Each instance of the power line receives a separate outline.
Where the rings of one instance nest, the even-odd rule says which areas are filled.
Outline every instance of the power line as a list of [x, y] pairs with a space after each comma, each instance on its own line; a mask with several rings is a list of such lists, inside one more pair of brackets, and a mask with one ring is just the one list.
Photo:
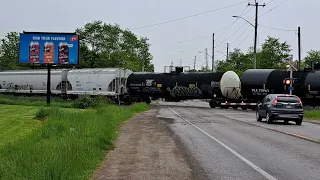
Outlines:
[[223, 43], [225, 42], [235, 34], [243, 27], [246, 25], [249, 25], [246, 23], [244, 24], [233, 33], [225, 39], [224, 38], [223, 42], [216, 46], [218, 47]]
[[[240, 16], [244, 15], [251, 11], [252, 8], [244, 14], [243, 14], [248, 7], [247, 5], [246, 8], [241, 12]], [[239, 19], [234, 20], [236, 21], [232, 21], [234, 22], [230, 24], [227, 28], [230, 29]], [[217, 40], [227, 32], [229, 30], [225, 30], [227, 31], [223, 31], [225, 32], [223, 33], [216, 38], [215, 40]]]
[[282, 31], [288, 31], [295, 32], [298, 30], [288, 29], [283, 29], [270, 27], [263, 25], [259, 24], [260, 26], [270, 29]]
[[249, 34], [245, 37], [246, 38], [242, 40], [244, 41], [240, 41], [242, 42], [235, 48], [238, 48], [249, 36], [254, 30], [255, 29], [252, 29]]
[[230, 43], [231, 44], [232, 44], [238, 40], [246, 31], [247, 33], [247, 30], [252, 26], [248, 26], [235, 40]]
[[275, 0], [270, 0], [270, 1], [265, 4], [269, 4]]
[[268, 13], [269, 13], [273, 10], [285, 3], [285, 2], [289, 0], [285, 0], [283, 1], [279, 4], [276, 6], [272, 8], [268, 11], [263, 14], [262, 13], [259, 17], [263, 16]]
[[[204, 37], [200, 37], [187, 40], [179, 41], [162, 45], [159, 46], [164, 46], [174, 44], [181, 44], [187, 42], [198, 40], [210, 37], [212, 36], [202, 36]], [[222, 34], [215, 40], [217, 40], [221, 43], [214, 47], [216, 47], [217, 48], [221, 46], [230, 38], [236, 33], [244, 26], [247, 24], [245, 22], [244, 25], [239, 28], [239, 29], [227, 38], [222, 41], [218, 39], [226, 32], [226, 31]], [[233, 26], [239, 19], [236, 20], [230, 24], [215, 32], [220, 32], [224, 30]], [[283, 31], [297, 31], [295, 30], [288, 30], [277, 28], [270, 27], [263, 25], [259, 24], [260, 26], [271, 29]], [[269, 12], [273, 9], [277, 8], [278, 7], [286, 1], [288, 0], [285, 0], [273, 8], [269, 11], [263, 14], [263, 15], [268, 13]], [[243, 12], [247, 9], [248, 5], [241, 14], [245, 15], [246, 14], [252, 10], [253, 9], [249, 9], [246, 13], [243, 14]], [[241, 34], [241, 35], [236, 38], [236, 40], [229, 44], [232, 44], [243, 35], [245, 31]], [[272, 0], [265, 4], [268, 4], [274, 1], [275, 0]], [[261, 11], [262, 9], [258, 10]], [[258, 16], [261, 17], [262, 15]], [[252, 19], [254, 17], [253, 15]], [[248, 28], [249, 27], [245, 28], [248, 29]], [[245, 2], [247, 2], [246, 0]], [[241, 3], [243, 3], [242, 1]]]
[[[246, 23], [248, 22], [243, 22], [245, 23], [232, 34], [229, 36], [227, 37], [229, 38], [224, 39], [223, 42], [216, 46], [218, 47], [223, 43], [225, 42], [235, 34], [243, 27], [248, 24]], [[255, 15], [251, 17], [252, 18], [256, 17], [255, 16]], [[260, 9], [259, 9], [258, 12], [262, 10]]]
[[178, 41], [166, 44], [160, 45], [158, 46], [164, 46], [168, 45], [177, 44], [188, 42], [202, 39], [207, 38], [212, 36], [201, 36], [203, 37], [199, 37], [197, 38], [191, 39], [180, 41]]
[[[260, 26], [271, 29], [282, 31], [297, 31], [295, 30], [291, 30], [276, 28], [266, 26], [259, 24]], [[272, 8], [270, 10], [263, 14], [258, 17], [260, 17], [268, 13], [274, 9], [278, 7], [287, 1], [289, 0], [285, 0], [283, 1], [279, 4]], [[217, 46], [219, 46], [224, 42], [230, 38], [242, 28], [245, 24], [244, 25], [239, 28], [239, 29], [227, 38], [221, 43]], [[237, 46], [240, 46], [243, 42], [251, 33], [250, 31], [249, 35]], [[274, 1], [275, 0], [270, 0], [270, 1], [265, 4], [268, 4]], [[243, 33], [237, 38], [235, 39], [239, 39], [239, 37], [241, 37]], [[235, 42], [234, 40], [231, 44], [234, 42]], [[263, 9], [258, 10], [260, 11]]]
[[215, 50], [217, 51], [215, 52], [217, 52], [226, 57], [227, 57], [227, 55], [220, 51]]
[[140, 27], [131, 29], [132, 30], [142, 29], [146, 28], [160, 25], [169, 23], [182, 20], [194, 17], [205, 14], [213, 12], [224, 9], [229, 8], [234, 6], [239, 5], [243, 3], [248, 2], [248, 0], [244, 1], [230, 5], [215, 9], [192, 15], [187, 16], [180, 18], [175, 19], [163, 22], [153, 24]]

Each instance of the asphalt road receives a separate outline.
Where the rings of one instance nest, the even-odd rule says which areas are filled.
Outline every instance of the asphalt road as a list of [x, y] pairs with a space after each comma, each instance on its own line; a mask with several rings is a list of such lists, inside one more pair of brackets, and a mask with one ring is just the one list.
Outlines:
[[[190, 102], [183, 102], [184, 107], [180, 107], [173, 103], [163, 103], [157, 115], [168, 122], [170, 127], [182, 141], [189, 151], [208, 177], [208, 179], [268, 179], [309, 180], [320, 180], [320, 144], [271, 130], [266, 128], [274, 128], [286, 131], [300, 134], [320, 140], [320, 126], [308, 123], [303, 123], [302, 126], [279, 124], [267, 124], [264, 122], [256, 122], [254, 112], [248, 111], [247, 113], [240, 110], [232, 110], [214, 109], [202, 107], [189, 107]], [[198, 101], [193, 101], [192, 105], [196, 105]]]

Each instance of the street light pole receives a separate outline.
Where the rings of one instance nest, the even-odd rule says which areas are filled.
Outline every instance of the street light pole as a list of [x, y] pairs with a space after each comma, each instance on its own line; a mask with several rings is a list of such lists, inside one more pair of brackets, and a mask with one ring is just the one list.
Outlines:
[[261, 5], [259, 5], [259, 3], [255, 1], [255, 4], [250, 4], [249, 2], [248, 6], [254, 6], [256, 7], [255, 12], [255, 25], [254, 25], [242, 17], [238, 16], [234, 16], [232, 17], [241, 18], [247, 22], [255, 28], [254, 46], [254, 56], [253, 65], [254, 69], [256, 69], [256, 65], [257, 55], [256, 51], [257, 47], [257, 38], [258, 22], [258, 8], [259, 6], [263, 6], [264, 8], [265, 4]]
[[239, 18], [243, 19], [245, 21], [255, 28], [255, 32], [254, 43], [254, 55], [253, 64], [253, 68], [256, 69], [256, 55], [257, 39], [257, 17], [258, 19], [257, 14], [257, 12], [258, 6], [256, 6], [256, 16], [255, 25], [254, 25], [244, 18], [240, 16], [233, 16], [231, 17]]
[[256, 68], [256, 62], [257, 56], [256, 58], [257, 54], [256, 56], [257, 41], [257, 29], [258, 23], [257, 25], [258, 19], [258, 3], [256, 3], [256, 9], [255, 24], [255, 30], [254, 45], [254, 60], [253, 65], [255, 70]]

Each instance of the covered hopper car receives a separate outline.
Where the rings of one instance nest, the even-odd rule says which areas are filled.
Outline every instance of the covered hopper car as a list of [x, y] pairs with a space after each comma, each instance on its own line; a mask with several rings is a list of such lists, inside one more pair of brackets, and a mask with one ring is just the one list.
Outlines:
[[[114, 99], [123, 96], [127, 93], [126, 86], [127, 76], [133, 71], [116, 68], [93, 68], [91, 69], [55, 69], [51, 70], [51, 84], [50, 88], [52, 95], [55, 95], [67, 97], [78, 97], [79, 95], [86, 94], [94, 96], [97, 95], [103, 95]], [[20, 70], [16, 71], [6, 71], [0, 72], [0, 93], [7, 94], [16, 94], [39, 95], [45, 95], [47, 91], [47, 70]]]

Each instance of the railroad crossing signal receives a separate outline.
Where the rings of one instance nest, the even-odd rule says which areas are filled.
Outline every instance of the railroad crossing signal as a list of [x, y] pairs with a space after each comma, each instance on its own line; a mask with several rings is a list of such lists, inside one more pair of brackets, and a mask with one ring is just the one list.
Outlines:
[[285, 78], [283, 82], [285, 85], [290, 85], [292, 81], [290, 78]]
[[284, 82], [284, 84], [289, 85], [291, 84], [291, 80], [289, 79], [285, 79]]
[[298, 79], [296, 78], [290, 78], [292, 79], [288, 78], [285, 78], [283, 82], [284, 85], [290, 85], [292, 81], [292, 85], [294, 85], [298, 83]]

